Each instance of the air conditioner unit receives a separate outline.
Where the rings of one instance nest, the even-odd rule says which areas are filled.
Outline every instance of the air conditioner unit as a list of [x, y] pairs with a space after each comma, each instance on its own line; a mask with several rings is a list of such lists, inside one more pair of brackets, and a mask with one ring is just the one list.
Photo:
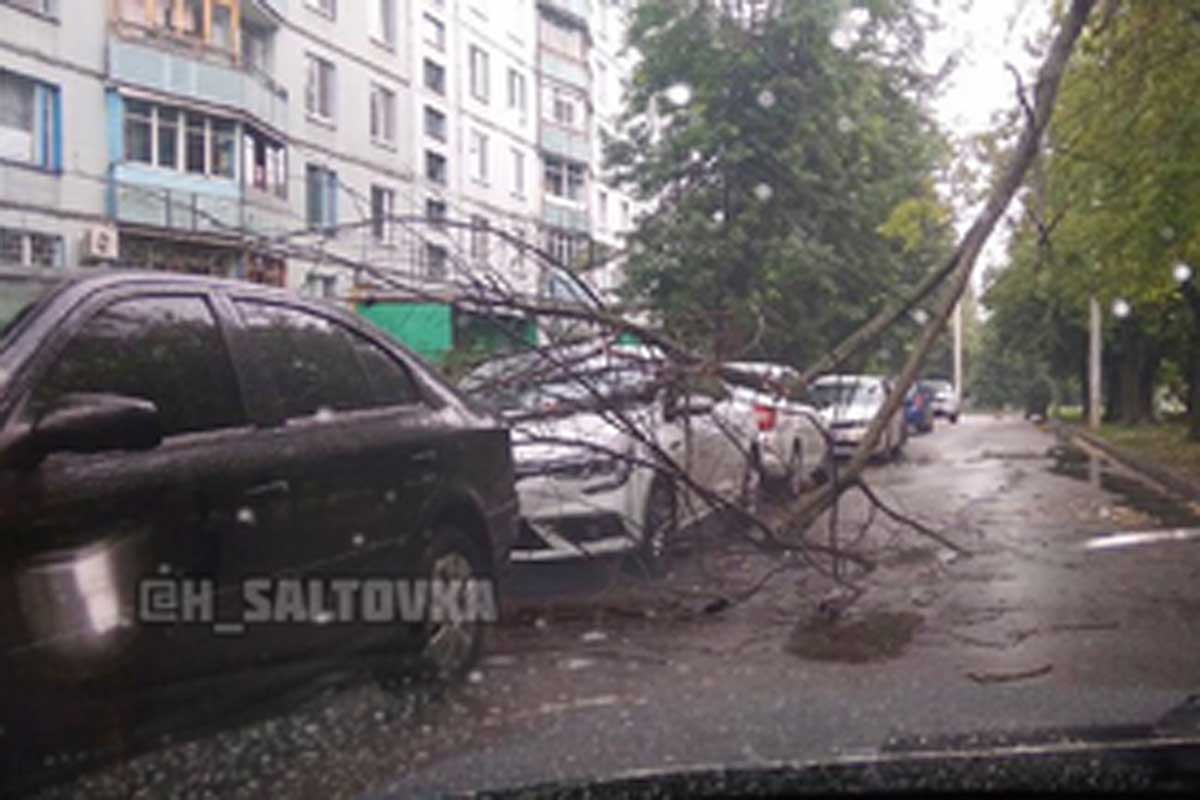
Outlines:
[[118, 257], [118, 230], [112, 226], [97, 225], [87, 229], [84, 235], [82, 243], [82, 260], [87, 262], [106, 261], [115, 261]]

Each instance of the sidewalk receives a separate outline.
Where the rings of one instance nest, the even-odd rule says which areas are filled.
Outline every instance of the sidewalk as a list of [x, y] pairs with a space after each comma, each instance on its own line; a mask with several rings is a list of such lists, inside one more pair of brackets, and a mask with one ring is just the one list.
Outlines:
[[[1069, 439], [1078, 439], [1083, 443], [1098, 450], [1128, 468], [1140, 473], [1173, 492], [1189, 500], [1200, 501], [1200, 467], [1193, 470], [1177, 464], [1165, 465], [1157, 458], [1158, 452], [1153, 441], [1143, 441], [1143, 447], [1132, 447], [1125, 443], [1117, 444], [1112, 441], [1112, 433], [1091, 431], [1082, 426], [1053, 420], [1052, 427]], [[1200, 444], [1186, 445], [1181, 439], [1178, 446], [1195, 447], [1196, 463], [1200, 464]], [[1137, 438], [1139, 432], [1126, 430], [1121, 432], [1121, 439]], [[1164, 428], [1162, 434], [1170, 434], [1170, 429]]]

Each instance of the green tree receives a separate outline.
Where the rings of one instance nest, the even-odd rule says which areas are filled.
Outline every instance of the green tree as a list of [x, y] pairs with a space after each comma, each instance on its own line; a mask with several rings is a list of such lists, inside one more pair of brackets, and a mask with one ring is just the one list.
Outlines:
[[[633, 15], [629, 44], [643, 55], [634, 77], [624, 118], [626, 136], [607, 144], [608, 166], [644, 198], [657, 200], [657, 210], [642, 221], [632, 238], [626, 291], [660, 311], [667, 332], [714, 356], [767, 357], [803, 366], [863, 323], [876, 308], [946, 258], [953, 240], [949, 217], [934, 193], [933, 176], [948, 152], [921, 99], [932, 83], [918, 68], [922, 35], [928, 23], [910, 0], [880, 0], [859, 4], [856, 12], [839, 0], [776, 3], [752, 23], [707, 0], [642, 0]], [[880, 344], [882, 350], [901, 353], [907, 333], [897, 327]], [[678, 85], [691, 91], [678, 106], [670, 101]]]

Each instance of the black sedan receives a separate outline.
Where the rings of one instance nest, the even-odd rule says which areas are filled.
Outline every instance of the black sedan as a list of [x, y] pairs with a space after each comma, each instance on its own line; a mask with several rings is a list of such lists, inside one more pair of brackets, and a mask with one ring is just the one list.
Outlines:
[[269, 692], [276, 675], [353, 660], [384, 676], [412, 676], [415, 667], [442, 679], [462, 676], [478, 658], [483, 634], [498, 605], [494, 590], [515, 534], [516, 504], [508, 433], [495, 419], [472, 408], [410, 353], [351, 314], [329, 305], [245, 283], [151, 272], [100, 271], [54, 278], [0, 273], [0, 750], [11, 755], [6, 769], [21, 768], [14, 754], [35, 741], [55, 746], [71, 733], [99, 728], [122, 739], [130, 728], [194, 704], [210, 705], [232, 678], [253, 678]]

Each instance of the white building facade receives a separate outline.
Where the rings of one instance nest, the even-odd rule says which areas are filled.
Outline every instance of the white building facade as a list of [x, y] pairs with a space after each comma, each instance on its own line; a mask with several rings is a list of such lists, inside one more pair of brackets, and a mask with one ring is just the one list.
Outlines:
[[[592, 270], [596, 252], [621, 248], [621, 235], [635, 222], [632, 201], [601, 181], [601, 130], [614, 130], [627, 61], [620, 53], [626, 7], [617, 0], [0, 0], [0, 265], [36, 269], [105, 262], [231, 276], [343, 299], [370, 280], [369, 266], [433, 285], [487, 271], [525, 295], [556, 293], [554, 282], [517, 243], [544, 248], [606, 291], [618, 283], [619, 268]], [[442, 216], [456, 224], [428, 224]]]

